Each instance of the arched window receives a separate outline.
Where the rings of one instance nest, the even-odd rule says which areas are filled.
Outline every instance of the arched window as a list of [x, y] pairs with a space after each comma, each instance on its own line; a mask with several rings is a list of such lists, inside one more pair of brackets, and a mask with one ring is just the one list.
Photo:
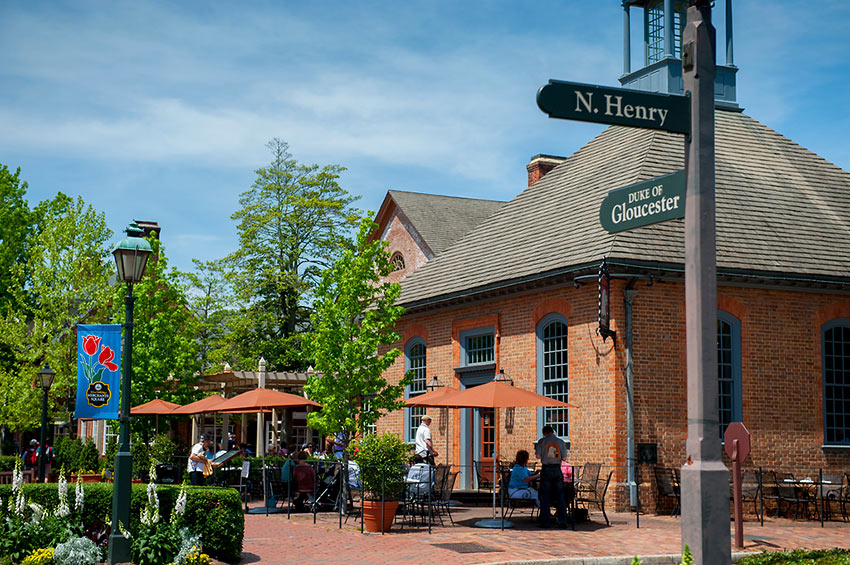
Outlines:
[[725, 311], [718, 311], [717, 318], [717, 341], [719, 430], [721, 441], [729, 423], [735, 421], [742, 421], [741, 380], [740, 320]]
[[[410, 374], [412, 378], [411, 383], [405, 387], [405, 398], [411, 398], [426, 392], [427, 371], [426, 358], [426, 344], [421, 338], [413, 338], [408, 343], [405, 349], [405, 374]], [[425, 413], [425, 407], [414, 407], [405, 409], [405, 437], [407, 441], [414, 441], [417, 429], [420, 424], [421, 418]]]
[[[538, 393], [557, 400], [568, 402], [569, 398], [568, 376], [569, 372], [568, 357], [568, 323], [566, 318], [559, 314], [549, 314], [539, 322], [536, 333], [537, 339], [537, 373]], [[556, 435], [568, 442], [569, 437], [569, 410], [557, 408], [538, 408], [538, 432], [547, 424], [553, 427]]]
[[405, 269], [405, 263], [403, 255], [399, 252], [395, 252], [391, 257], [391, 262], [393, 266], [393, 271], [400, 271]]
[[838, 319], [825, 324], [822, 329], [822, 348], [824, 415], [824, 443], [828, 445], [850, 445], [850, 319]]

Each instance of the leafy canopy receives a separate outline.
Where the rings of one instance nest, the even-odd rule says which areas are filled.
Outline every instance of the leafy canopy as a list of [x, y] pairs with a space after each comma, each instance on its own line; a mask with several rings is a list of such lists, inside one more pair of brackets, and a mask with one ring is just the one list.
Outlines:
[[313, 330], [305, 340], [306, 352], [322, 375], [311, 377], [304, 389], [308, 396], [323, 405], [321, 411], [308, 414], [308, 425], [326, 434], [341, 433], [345, 445], [385, 413], [402, 407], [404, 380], [398, 385], [389, 384], [383, 374], [401, 353], [396, 347], [379, 353], [400, 338], [393, 328], [405, 309], [394, 304], [400, 293], [400, 284], [382, 281], [392, 270], [385, 241], [370, 241], [369, 236], [377, 225], [368, 219], [362, 219], [354, 250], [348, 250], [323, 274], [316, 290], [312, 320]]

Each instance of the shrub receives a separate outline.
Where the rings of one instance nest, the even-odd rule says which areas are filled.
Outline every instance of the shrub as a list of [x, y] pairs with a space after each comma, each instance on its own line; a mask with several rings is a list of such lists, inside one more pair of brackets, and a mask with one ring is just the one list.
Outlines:
[[396, 436], [389, 433], [385, 433], [380, 435], [372, 434], [366, 436], [355, 444], [352, 458], [359, 464], [364, 493], [373, 498], [381, 498], [382, 492], [387, 499], [395, 499], [402, 492], [404, 485], [404, 478], [403, 465], [410, 461], [410, 446]]
[[[244, 533], [244, 520], [239, 494], [235, 489], [216, 487], [188, 487], [188, 500], [182, 523], [190, 526], [193, 533], [201, 534], [204, 545], [204, 552], [219, 560], [236, 563], [240, 558]], [[83, 487], [85, 492], [85, 502], [82, 516], [74, 518], [87, 527], [98, 521], [111, 522], [113, 484], [107, 483], [85, 483]], [[58, 491], [56, 483], [41, 484], [27, 483], [22, 486], [22, 491], [28, 501], [37, 503], [47, 508], [56, 508], [58, 504]], [[146, 485], [134, 484], [132, 489], [129, 532], [138, 532], [140, 525], [140, 512], [147, 498]], [[171, 513], [180, 491], [180, 486], [160, 485], [157, 490], [160, 503], [160, 515], [167, 520]], [[6, 521], [0, 519], [0, 556], [8, 555], [1, 550], [8, 534], [3, 530]], [[7, 501], [11, 495], [11, 485], [0, 485], [0, 499]], [[25, 551], [14, 558], [19, 562], [38, 547], [28, 545]]]
[[173, 464], [175, 452], [178, 446], [165, 434], [158, 434], [152, 439], [150, 446], [150, 458], [157, 463], [166, 464]]
[[16, 460], [20, 457], [12, 455], [4, 455], [0, 457], [0, 471], [10, 471], [14, 470]]
[[67, 473], [75, 474], [79, 471], [96, 471], [100, 469], [99, 460], [99, 454], [95, 443], [92, 438], [88, 438], [84, 444], [79, 438], [72, 439], [62, 437], [56, 440], [54, 448], [56, 459], [54, 466], [56, 468], [64, 467]]
[[745, 557], [737, 562], [741, 565], [781, 565], [790, 564], [813, 565], [846, 565], [850, 564], [850, 549], [841, 549], [837, 548], [832, 550], [817, 550], [811, 551], [801, 550], [797, 550], [789, 552], [764, 552], [754, 555]]
[[52, 565], [54, 556], [54, 548], [42, 548], [35, 551], [22, 561], [22, 565]]
[[77, 537], [58, 545], [55, 549], [53, 558], [56, 565], [93, 565], [101, 560], [101, 551], [88, 537]]
[[133, 478], [137, 479], [141, 478], [143, 479], [147, 477], [150, 466], [150, 450], [140, 434], [135, 433], [131, 435], [130, 450], [132, 457]]

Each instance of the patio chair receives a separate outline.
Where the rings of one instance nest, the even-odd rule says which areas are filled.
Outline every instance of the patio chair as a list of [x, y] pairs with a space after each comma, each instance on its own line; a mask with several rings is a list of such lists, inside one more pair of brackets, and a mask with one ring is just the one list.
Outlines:
[[516, 509], [523, 508], [531, 508], [531, 517], [533, 520], [535, 511], [538, 507], [537, 504], [533, 499], [515, 498], [510, 498], [509, 486], [511, 474], [511, 469], [502, 468], [499, 489], [504, 492], [505, 514], [506, 518], [510, 519]]
[[476, 476], [477, 487], [479, 492], [483, 489], [489, 491], [493, 489], [493, 463], [483, 463], [480, 461], [472, 461]]
[[316, 473], [315, 468], [311, 465], [297, 465], [292, 471], [292, 476], [296, 487], [294, 491], [295, 496], [293, 502], [297, 511], [302, 511], [304, 507], [304, 501], [310, 502], [311, 506], [314, 502], [316, 485]]
[[[843, 485], [844, 477], [843, 473], [825, 472], [821, 474], [824, 482], [823, 487], [818, 487], [817, 496], [817, 501], [820, 502], [820, 497], [822, 497], [824, 516], [824, 520], [830, 520], [832, 513], [832, 503], [835, 502], [840, 506], [842, 494], [845, 490]], [[846, 518], [842, 510], [842, 519]]]
[[439, 495], [432, 501], [432, 505], [437, 509], [436, 515], [440, 518], [441, 525], [443, 524], [442, 517], [443, 510], [449, 516], [451, 524], [454, 525], [453, 518], [451, 514], [451, 509], [450, 500], [459, 472], [447, 472], [444, 479], [444, 482], [439, 492]]
[[[779, 493], [777, 485], [776, 471], [769, 470], [762, 472], [762, 491], [761, 496], [764, 501], [772, 501], [775, 507], [774, 517], [778, 517], [780, 512]], [[765, 508], [768, 506], [765, 503]]]
[[761, 486], [757, 472], [753, 470], [744, 470], [742, 474], [742, 509], [748, 502], [752, 502], [755, 515], [761, 519], [762, 517], [759, 508], [759, 504], [761, 493]]
[[674, 504], [670, 516], [678, 514], [680, 507], [680, 489], [678, 480], [674, 469], [655, 466], [654, 473], [657, 492], [655, 513], [658, 514], [662, 498], [672, 498]]
[[604, 483], [601, 488], [597, 485], [597, 490], [592, 493], [588, 491], [583, 491], [577, 498], [575, 502], [585, 504], [589, 515], [589, 508], [590, 504], [596, 504], [602, 512], [607, 525], [610, 525], [604, 506], [605, 502], [605, 498], [614, 470], [612, 469], [609, 473]]
[[843, 484], [840, 496], [841, 507], [844, 520], [847, 520], [848, 516], [847, 506], [850, 505], [850, 472], [845, 472]]
[[599, 475], [601, 468], [601, 463], [587, 463], [581, 467], [579, 478], [575, 483], [576, 496], [579, 497], [583, 495], [594, 496], [596, 495], [599, 479]]
[[[795, 511], [794, 520], [799, 516], [801, 507], [804, 512], [804, 517], [808, 518], [808, 510], [810, 502], [813, 502], [809, 495], [808, 487], [799, 485], [797, 480], [792, 473], [783, 473], [781, 477], [777, 476], [776, 482], [776, 486], [779, 497], [779, 506], [782, 502], [786, 502], [795, 506]], [[816, 501], [814, 501], [815, 512], [819, 515], [819, 511]]]

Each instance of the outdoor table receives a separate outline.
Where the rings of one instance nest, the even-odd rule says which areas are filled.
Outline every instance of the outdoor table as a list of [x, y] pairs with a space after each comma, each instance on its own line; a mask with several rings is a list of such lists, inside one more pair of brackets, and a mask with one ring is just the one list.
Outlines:
[[818, 510], [819, 520], [823, 528], [824, 521], [825, 503], [825, 498], [823, 494], [823, 487], [826, 485], [833, 485], [832, 481], [823, 479], [822, 476], [822, 471], [819, 471], [817, 479], [813, 479], [808, 476], [802, 479], [783, 479], [783, 483], [791, 484], [804, 491], [806, 497], [813, 501], [816, 505], [821, 504]]
[[[433, 512], [432, 506], [433, 484], [432, 480], [411, 479], [406, 476], [404, 480], [405, 488], [404, 498], [405, 504], [405, 508], [407, 508], [407, 503], [414, 503], [414, 511], [413, 516], [415, 522], [415, 503], [424, 501], [425, 497], [420, 494], [411, 495], [410, 489], [416, 486], [422, 485], [426, 485], [428, 508], [428, 526], [430, 534], [432, 524], [432, 518]], [[423, 524], [425, 517], [423, 512]], [[408, 514], [405, 510], [405, 516]]]

